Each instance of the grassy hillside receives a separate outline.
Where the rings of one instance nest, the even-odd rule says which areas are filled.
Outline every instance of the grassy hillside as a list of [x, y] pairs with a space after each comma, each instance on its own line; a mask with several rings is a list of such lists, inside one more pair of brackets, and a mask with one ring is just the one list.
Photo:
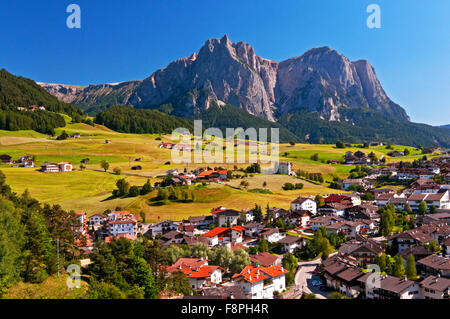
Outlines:
[[[192, 163], [188, 165], [171, 163], [171, 150], [158, 148], [161, 141], [171, 141], [170, 135], [160, 134], [133, 134], [119, 133], [97, 124], [93, 126], [77, 122], [58, 129], [58, 134], [64, 130], [69, 133], [81, 133], [81, 138], [58, 141], [32, 131], [0, 131], [0, 154], [9, 154], [16, 160], [23, 155], [35, 156], [38, 168], [11, 167], [11, 165], [0, 165], [0, 169], [4, 172], [14, 192], [22, 193], [27, 188], [32, 196], [43, 202], [61, 204], [66, 210], [85, 211], [92, 214], [119, 207], [138, 213], [142, 211], [146, 212], [149, 220], [157, 220], [157, 217], [179, 219], [192, 215], [208, 214], [212, 207], [220, 205], [231, 208], [240, 209], [246, 207], [253, 207], [255, 203], [288, 208], [291, 201], [299, 195], [312, 195], [336, 192], [328, 187], [326, 183], [318, 185], [287, 176], [258, 174], [244, 179], [250, 184], [247, 188], [238, 189], [241, 179], [233, 180], [227, 185], [212, 184], [207, 187], [195, 190], [197, 201], [193, 203], [171, 203], [161, 206], [152, 206], [150, 200], [155, 194], [133, 198], [121, 198], [111, 199], [111, 193], [118, 179], [124, 177], [133, 185], [143, 185], [149, 177], [152, 183], [158, 180], [157, 176], [162, 175], [169, 169], [178, 168], [181, 172], [185, 168], [189, 170], [205, 165]], [[347, 177], [353, 165], [326, 165], [326, 159], [341, 159], [347, 150], [357, 151], [357, 147], [338, 149], [333, 145], [301, 144], [280, 144], [280, 161], [292, 161], [295, 170], [299, 169], [314, 173], [322, 173], [329, 182], [334, 176]], [[76, 171], [69, 173], [45, 174], [38, 171], [39, 165], [47, 161], [71, 161]], [[282, 191], [281, 186], [286, 182], [304, 182], [304, 189], [295, 191]], [[389, 150], [384, 147], [362, 149], [366, 153], [373, 151], [378, 155], [386, 154]], [[411, 147], [411, 155], [400, 159], [409, 161], [422, 156]], [[264, 187], [273, 194], [253, 193], [251, 189], [262, 189], [264, 181], [268, 184]], [[84, 158], [90, 158], [90, 163], [86, 165], [86, 170], [80, 171], [80, 161]], [[221, 166], [232, 170], [235, 164], [225, 163], [215, 163], [208, 166]], [[101, 160], [105, 160], [111, 164], [107, 173], [100, 166]], [[111, 174], [114, 167], [121, 167], [122, 176]], [[311, 161], [310, 156], [319, 153], [319, 161]], [[143, 170], [135, 171], [130, 168], [134, 165], [141, 165]], [[403, 150], [405, 146], [393, 145], [394, 149]], [[236, 164], [237, 168], [245, 168], [249, 164]], [[105, 144], [105, 139], [111, 139], [111, 144]], [[134, 161], [139, 157], [141, 161]], [[65, 119], [70, 123], [70, 118]]]
[[68, 274], [62, 274], [59, 278], [55, 275], [51, 276], [41, 283], [37, 284], [20, 282], [9, 288], [3, 298], [8, 299], [81, 299], [86, 298], [86, 294], [88, 290], [88, 283], [81, 281], [81, 288], [68, 289], [67, 284]]

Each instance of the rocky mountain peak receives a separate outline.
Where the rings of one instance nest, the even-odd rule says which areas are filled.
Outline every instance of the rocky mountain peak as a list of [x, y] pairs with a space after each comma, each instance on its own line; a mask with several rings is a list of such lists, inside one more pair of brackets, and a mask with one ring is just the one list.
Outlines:
[[[233, 43], [226, 34], [221, 38], [207, 40], [198, 52], [170, 63], [167, 67], [156, 71], [149, 77], [141, 82], [134, 84], [121, 95], [127, 99], [118, 102], [144, 108], [153, 108], [168, 103], [172, 104], [176, 115], [188, 116], [208, 108], [214, 100], [220, 105], [228, 103], [243, 109], [252, 114], [274, 121], [277, 115], [299, 109], [318, 112], [323, 119], [340, 121], [340, 108], [369, 108], [385, 115], [393, 116], [401, 120], [409, 120], [405, 111], [389, 99], [382, 87], [372, 66], [365, 60], [351, 61], [341, 53], [327, 46], [310, 49], [302, 55], [279, 63], [258, 56], [252, 46], [244, 42]], [[100, 103], [115, 91], [115, 87], [98, 88], [99, 92], [95, 92], [91, 89], [77, 93], [76, 103]], [[48, 89], [62, 98], [64, 88], [55, 93], [54, 87]]]

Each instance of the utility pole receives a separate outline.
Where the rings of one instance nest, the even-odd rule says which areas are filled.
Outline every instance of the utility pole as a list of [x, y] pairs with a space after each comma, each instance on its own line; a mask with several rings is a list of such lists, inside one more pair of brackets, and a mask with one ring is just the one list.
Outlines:
[[59, 254], [59, 239], [60, 238], [56, 239], [57, 245], [57, 261], [58, 275], [58, 279], [60, 276], [60, 269]]

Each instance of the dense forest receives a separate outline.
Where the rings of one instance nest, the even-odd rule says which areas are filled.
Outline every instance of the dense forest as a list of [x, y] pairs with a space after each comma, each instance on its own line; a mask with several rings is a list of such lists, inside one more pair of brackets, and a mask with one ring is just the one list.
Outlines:
[[[58, 265], [61, 274], [66, 274], [67, 267], [72, 264], [79, 264], [79, 259], [87, 257], [74, 247], [76, 240], [84, 241], [72, 230], [80, 226], [75, 213], [62, 210], [60, 206], [42, 205], [26, 191], [20, 196], [16, 195], [5, 182], [5, 176], [0, 170], [0, 298], [10, 298], [9, 292], [14, 286], [14, 291], [22, 289], [27, 297], [35, 297], [25, 291], [33, 285], [39, 285], [58, 272]], [[123, 238], [108, 244], [99, 244], [89, 256], [94, 263], [82, 273], [90, 275], [84, 279], [88, 289], [76, 294], [77, 298], [102, 299], [141, 298], [158, 298], [162, 290], [185, 294], [190, 294], [190, 286], [184, 274], [176, 273], [171, 276], [162, 275], [156, 279], [158, 267], [163, 264], [170, 265], [180, 252], [173, 249], [164, 250], [158, 246], [158, 242], [144, 238], [135, 243]], [[55, 299], [52, 286], [46, 285], [45, 295]], [[56, 240], [59, 240], [59, 260], [58, 257]]]
[[326, 143], [331, 144], [339, 140], [351, 143], [360, 143], [374, 141], [414, 146], [422, 146], [426, 147], [438, 145], [446, 147], [450, 147], [450, 135], [448, 130], [434, 127], [428, 125], [396, 120], [382, 115], [369, 109], [359, 109], [342, 108], [338, 111], [341, 115], [341, 121], [330, 121], [321, 119], [317, 113], [300, 110], [289, 112], [281, 115], [279, 123], [300, 137], [302, 141], [306, 141], [312, 143]]
[[[2, 69], [0, 71], [0, 129], [9, 130], [35, 130], [42, 133], [53, 135], [54, 128], [63, 126], [66, 124], [63, 117], [55, 113], [62, 113], [70, 116], [73, 122], [81, 122], [85, 117], [84, 112], [76, 107], [66, 103], [61, 102], [47, 92], [33, 81], [22, 77], [17, 77]], [[45, 106], [46, 111], [30, 111], [20, 110], [17, 108], [27, 108], [32, 105]]]
[[193, 122], [188, 120], [169, 115], [155, 110], [146, 110], [138, 109], [128, 106], [113, 106], [99, 113], [95, 118], [94, 122], [105, 126], [116, 131], [126, 133], [133, 133], [142, 134], [146, 133], [150, 134], [161, 133], [172, 133], [173, 130], [177, 128], [185, 128], [192, 132], [193, 128]]

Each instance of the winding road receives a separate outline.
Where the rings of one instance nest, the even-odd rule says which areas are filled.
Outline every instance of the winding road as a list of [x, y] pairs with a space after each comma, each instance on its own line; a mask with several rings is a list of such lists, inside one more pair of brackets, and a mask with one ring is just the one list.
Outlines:
[[[314, 260], [303, 262], [298, 262], [299, 268], [295, 276], [295, 284], [296, 288], [301, 289], [304, 294], [309, 294], [314, 293], [317, 299], [326, 299], [326, 293], [320, 291], [319, 287], [313, 285], [313, 281], [321, 281], [320, 275], [316, 274], [313, 274], [313, 272], [316, 268], [316, 267], [320, 265], [322, 261], [320, 257]], [[331, 254], [331, 256], [335, 254]]]

